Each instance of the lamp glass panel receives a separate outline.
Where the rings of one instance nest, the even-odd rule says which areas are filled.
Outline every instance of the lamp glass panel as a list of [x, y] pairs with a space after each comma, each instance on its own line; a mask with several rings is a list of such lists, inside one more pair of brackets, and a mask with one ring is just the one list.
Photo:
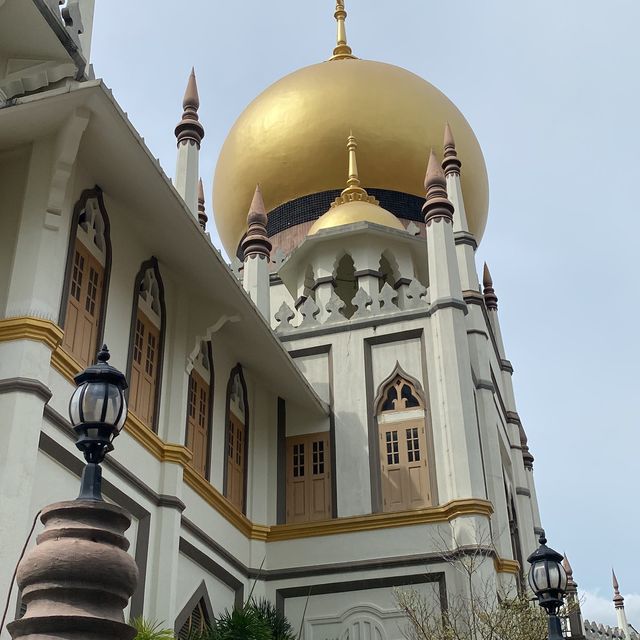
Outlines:
[[561, 564], [558, 565], [560, 572], [560, 590], [564, 592], [566, 591], [567, 585], [567, 576], [566, 572], [564, 568]]
[[125, 423], [127, 416], [128, 410], [123, 390], [119, 390], [120, 400], [122, 409], [121, 414], [118, 421], [116, 425], [115, 424], [116, 433], [119, 433], [122, 429]]
[[106, 387], [111, 387], [103, 382], [90, 382], [86, 384], [86, 390], [82, 402], [82, 406], [84, 422], [101, 422], [103, 409], [105, 400], [105, 395]]
[[110, 384], [108, 386], [105, 417], [103, 422], [110, 425], [117, 426], [121, 420], [120, 411], [124, 404], [124, 398], [121, 390], [115, 385]]
[[81, 391], [84, 386], [78, 386], [75, 390], [70, 400], [69, 409], [69, 414], [70, 420], [73, 426], [77, 425], [81, 422], [80, 417], [80, 403]]
[[533, 588], [536, 593], [547, 591], [549, 588], [549, 582], [546, 569], [545, 562], [539, 562], [534, 564], [531, 570], [531, 583]]
[[554, 590], [560, 588], [561, 580], [560, 572], [558, 564], [554, 562], [547, 562], [547, 566], [549, 575], [549, 587]]

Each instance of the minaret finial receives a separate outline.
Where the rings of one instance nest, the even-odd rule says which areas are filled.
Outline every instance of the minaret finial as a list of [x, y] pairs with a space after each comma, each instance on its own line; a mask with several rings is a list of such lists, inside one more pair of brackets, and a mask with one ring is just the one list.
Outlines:
[[208, 218], [205, 212], [205, 202], [203, 184], [202, 179], [199, 179], [198, 190], [197, 206], [198, 212], [198, 220], [203, 231], [206, 230], [206, 225]]
[[497, 307], [498, 298], [493, 287], [493, 281], [488, 267], [486, 263], [484, 263], [483, 276], [484, 299], [487, 309], [492, 310], [497, 310], [498, 306]]
[[444, 156], [442, 166], [446, 176], [448, 176], [453, 173], [460, 174], [461, 162], [458, 157], [454, 138], [448, 121], [445, 126], [444, 137]]
[[337, 43], [332, 55], [331, 60], [351, 59], [355, 59], [351, 47], [347, 44], [346, 25], [345, 25], [347, 14], [345, 7], [344, 0], [336, 0], [336, 7], [334, 15], [337, 22]]
[[268, 221], [260, 184], [259, 183], [256, 187], [247, 218], [248, 229], [245, 237], [241, 243], [241, 247], [245, 261], [249, 258], [260, 257], [269, 260], [272, 244], [268, 237], [266, 228]]
[[348, 166], [348, 176], [346, 188], [342, 191], [340, 196], [333, 202], [331, 206], [335, 206], [356, 200], [369, 202], [377, 205], [379, 202], [374, 197], [370, 196], [360, 183], [356, 152], [358, 146], [357, 141], [351, 130], [347, 140], [348, 157], [349, 155]]
[[183, 99], [183, 111], [182, 118], [175, 129], [175, 134], [179, 145], [183, 142], [194, 142], [199, 148], [204, 135], [204, 129], [201, 123], [199, 122], [198, 111], [200, 105], [194, 68], [192, 67]]
[[427, 226], [434, 220], [439, 220], [443, 219], [452, 223], [454, 209], [453, 205], [448, 198], [446, 187], [446, 182], [445, 175], [434, 151], [431, 148], [425, 180], [426, 201], [422, 208]]
[[614, 592], [614, 596], [613, 601], [615, 605], [616, 609], [624, 607], [624, 597], [620, 594], [618, 581], [615, 573], [612, 568], [612, 580]]

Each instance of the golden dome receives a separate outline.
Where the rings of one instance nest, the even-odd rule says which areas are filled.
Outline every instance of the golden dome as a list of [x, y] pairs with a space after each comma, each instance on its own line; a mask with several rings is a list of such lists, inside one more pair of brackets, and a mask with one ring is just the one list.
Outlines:
[[317, 219], [308, 231], [308, 235], [312, 235], [322, 230], [358, 222], [370, 222], [400, 230], [404, 230], [404, 226], [396, 216], [378, 205], [366, 201], [354, 200], [355, 201], [346, 202], [330, 208], [327, 212]]
[[299, 70], [275, 83], [254, 100], [236, 121], [221, 150], [214, 177], [213, 200], [217, 230], [227, 252], [233, 256], [246, 229], [246, 216], [256, 182], [263, 185], [266, 211], [303, 196], [341, 188], [344, 183], [343, 141], [351, 128], [357, 134], [360, 145], [359, 162], [365, 188], [390, 190], [423, 197], [426, 163], [430, 146], [442, 153], [444, 125], [449, 122], [456, 138], [457, 151], [463, 163], [462, 183], [469, 226], [479, 242], [486, 224], [488, 203], [488, 180], [482, 152], [472, 129], [452, 102], [432, 85], [409, 71], [384, 63], [348, 58], [316, 64]]

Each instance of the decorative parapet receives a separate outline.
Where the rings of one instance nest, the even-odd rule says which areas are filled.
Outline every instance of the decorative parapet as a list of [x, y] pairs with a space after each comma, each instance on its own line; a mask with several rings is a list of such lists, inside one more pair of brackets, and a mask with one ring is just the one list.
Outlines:
[[[355, 307], [355, 311], [349, 318], [345, 314], [346, 303], [334, 290], [325, 306], [327, 313], [326, 319], [322, 321], [318, 319], [321, 311], [313, 297], [306, 297], [298, 307], [298, 314], [284, 301], [274, 317], [277, 323], [276, 330], [279, 335], [293, 333], [300, 330], [318, 329], [328, 325], [342, 325], [351, 326], [353, 322], [383, 317], [390, 318], [396, 315], [403, 315], [407, 312], [425, 312], [429, 310], [428, 291], [417, 279], [412, 279], [406, 287], [405, 296], [400, 296], [398, 290], [385, 283], [377, 296], [375, 306], [371, 296], [364, 288], [360, 287], [351, 301], [351, 305]], [[297, 324], [292, 324], [292, 320], [298, 318]]]

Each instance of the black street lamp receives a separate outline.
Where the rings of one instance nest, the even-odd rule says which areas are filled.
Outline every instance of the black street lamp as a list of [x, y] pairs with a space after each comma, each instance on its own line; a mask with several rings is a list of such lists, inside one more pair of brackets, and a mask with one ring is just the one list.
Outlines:
[[113, 450], [113, 441], [123, 428], [127, 415], [127, 409], [124, 392], [128, 385], [124, 376], [120, 371], [108, 364], [110, 356], [107, 346], [104, 344], [97, 357], [97, 363], [89, 367], [73, 378], [78, 386], [71, 398], [69, 406], [70, 419], [78, 438], [76, 445], [83, 453], [87, 464], [83, 471], [79, 499], [102, 501], [101, 488], [102, 473], [100, 465], [107, 453]]
[[546, 610], [548, 617], [549, 640], [563, 640], [561, 623], [558, 612], [562, 605], [567, 586], [567, 575], [562, 564], [563, 556], [554, 550], [546, 546], [547, 540], [543, 530], [539, 538], [540, 547], [529, 556], [527, 560], [531, 565], [528, 578], [530, 587], [538, 598], [540, 606]]

